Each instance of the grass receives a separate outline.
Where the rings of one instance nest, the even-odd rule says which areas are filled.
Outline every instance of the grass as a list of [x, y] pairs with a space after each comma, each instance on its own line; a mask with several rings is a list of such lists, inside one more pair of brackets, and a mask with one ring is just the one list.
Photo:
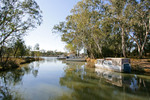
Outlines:
[[146, 58], [148, 59], [135, 59], [131, 58], [131, 66], [133, 71], [139, 72], [150, 73], [150, 59]]

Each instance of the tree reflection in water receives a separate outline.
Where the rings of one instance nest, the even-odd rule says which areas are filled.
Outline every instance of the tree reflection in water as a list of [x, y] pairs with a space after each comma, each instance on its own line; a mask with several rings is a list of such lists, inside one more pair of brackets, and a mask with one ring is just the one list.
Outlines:
[[65, 95], [65, 94], [61, 97], [57, 98], [63, 100], [67, 99], [74, 100], [101, 100], [99, 99], [106, 100], [111, 100], [109, 99], [118, 100], [122, 100], [120, 99], [127, 100], [131, 100], [129, 99], [138, 100], [148, 100], [150, 97], [150, 79], [145, 79], [141, 76], [137, 76], [132, 74], [124, 74], [112, 72], [105, 71], [101, 69], [87, 68], [83, 67], [85, 66], [84, 63], [77, 63], [69, 62], [64, 68], [64, 76], [60, 78], [60, 85], [62, 86], [66, 86], [66, 87], [71, 89], [72, 91], [73, 92], [69, 95]]
[[0, 72], [0, 99], [5, 100], [23, 100], [22, 96], [21, 95], [17, 90], [19, 89], [16, 87], [15, 86], [23, 84], [22, 80], [24, 75], [27, 74], [28, 74], [32, 73], [35, 78], [38, 74], [38, 68], [39, 64], [34, 67], [34, 63], [29, 64], [31, 65], [26, 64], [28, 65], [22, 65], [24, 66], [17, 69], [15, 69], [10, 71]]
[[[31, 99], [40, 99], [45, 98], [43, 100], [47, 99], [54, 100], [86, 100], [84, 99], [91, 100], [100, 100], [98, 99], [107, 100], [111, 100], [109, 99], [116, 100], [149, 100], [150, 96], [150, 77], [144, 75], [126, 74], [110, 72], [94, 68], [87, 68], [85, 67], [85, 63], [81, 62], [74, 62], [60, 61], [54, 58], [44, 58], [47, 60], [43, 61], [30, 63], [12, 71], [0, 72], [0, 100], [12, 100], [17, 99], [21, 100], [26, 99], [26, 100]], [[40, 65], [40, 70], [39, 68]]]
[[56, 58], [58, 57], [51, 57], [51, 60], [50, 57], [44, 57], [44, 60], [43, 61], [49, 62], [53, 62], [57, 63], [58, 60]]

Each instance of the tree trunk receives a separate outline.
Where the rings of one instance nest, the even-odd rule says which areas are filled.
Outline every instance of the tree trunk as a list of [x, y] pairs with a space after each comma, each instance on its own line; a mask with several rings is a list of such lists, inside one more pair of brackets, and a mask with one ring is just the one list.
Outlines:
[[17, 49], [16, 47], [14, 54], [14, 57], [17, 58], [16, 54], [18, 50], [19, 47], [17, 45]]
[[140, 53], [139, 52], [139, 57], [142, 58], [143, 54], [142, 49]]
[[141, 45], [143, 46], [139, 46], [138, 49], [140, 49], [139, 56], [141, 58], [142, 58], [144, 49], [144, 45], [145, 46], [148, 35], [148, 31], [147, 30], [148, 30], [146, 26], [146, 32], [146, 33], [143, 44]]
[[97, 46], [102, 57], [103, 57], [102, 51], [102, 47], [99, 45], [98, 40], [97, 42], [95, 38], [94, 40]]
[[0, 49], [0, 62], [2, 62], [2, 46]]
[[145, 46], [148, 35], [148, 32], [146, 28], [146, 33], [143, 44], [141, 45], [143, 46], [140, 45], [136, 39], [132, 36], [131, 35], [126, 29], [126, 31], [128, 34], [134, 41], [137, 45], [138, 48], [139, 58], [142, 58], [143, 54], [144, 46]]
[[121, 36], [122, 38], [122, 52], [124, 57], [126, 58], [126, 56], [125, 45], [124, 32], [124, 28], [122, 28]]
[[91, 59], [95, 59], [95, 58], [92, 52], [91, 51], [90, 57]]
[[102, 49], [99, 45], [98, 45], [97, 45], [100, 53], [103, 58]]
[[96, 39], [94, 35], [93, 35], [93, 31], [91, 35], [98, 48], [99, 50], [99, 52], [103, 58], [102, 50], [102, 46], [100, 46], [97, 38]]
[[143, 58], [142, 57], [143, 52], [142, 54], [143, 51], [141, 50], [141, 46], [139, 45], [137, 45], [138, 47], [139, 58]]

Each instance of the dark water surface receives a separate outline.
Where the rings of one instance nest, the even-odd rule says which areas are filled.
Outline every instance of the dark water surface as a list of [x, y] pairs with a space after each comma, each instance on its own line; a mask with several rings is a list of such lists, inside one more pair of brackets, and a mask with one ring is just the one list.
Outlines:
[[0, 100], [150, 100], [150, 76], [132, 74], [118, 73], [106, 71], [99, 69], [91, 68], [87, 68], [85, 67], [85, 63], [77, 62], [69, 62], [58, 60], [55, 58], [50, 57], [48, 58], [44, 58], [45, 60], [39, 62], [35, 62], [25, 65], [24, 65], [20, 68], [19, 69], [7, 72], [0, 72]]

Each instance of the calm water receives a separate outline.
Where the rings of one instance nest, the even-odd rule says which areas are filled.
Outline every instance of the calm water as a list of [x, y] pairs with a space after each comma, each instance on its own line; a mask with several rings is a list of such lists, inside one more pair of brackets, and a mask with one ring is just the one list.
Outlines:
[[59, 60], [55, 59], [57, 58], [52, 58], [48, 57], [50, 58], [44, 58], [45, 60], [39, 62], [35, 62], [25, 65], [24, 65], [20, 68], [16, 70], [7, 72], [0, 72], [0, 100], [35, 100], [150, 100], [150, 76], [141, 75], [129, 74], [125, 74], [110, 72], [98, 69], [91, 68], [87, 68], [85, 67], [85, 63], [73, 62], [67, 62]]

